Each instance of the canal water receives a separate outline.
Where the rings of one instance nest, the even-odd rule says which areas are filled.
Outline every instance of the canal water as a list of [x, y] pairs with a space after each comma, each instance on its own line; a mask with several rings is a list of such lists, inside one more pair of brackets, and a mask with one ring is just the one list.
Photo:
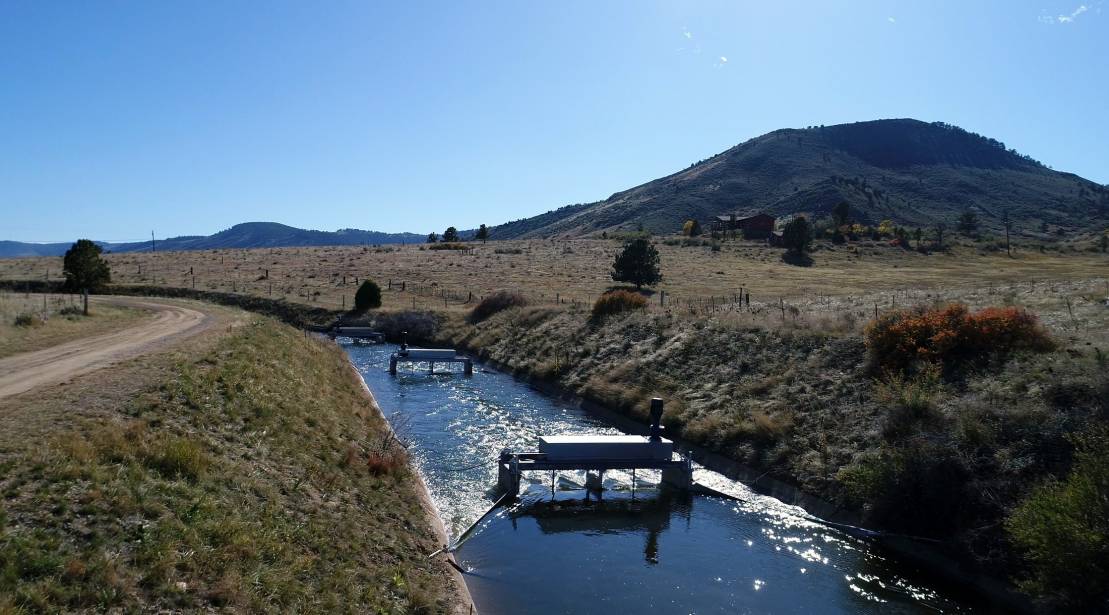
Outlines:
[[[658, 473], [607, 471], [600, 500], [583, 490], [584, 474], [572, 472], [526, 474], [518, 502], [488, 514], [455, 552], [479, 611], [489, 615], [525, 613], [904, 613], [969, 612], [970, 608], [935, 590], [910, 570], [874, 552], [867, 543], [824, 525], [801, 509], [755, 493], [742, 484], [698, 466], [693, 479], [738, 499], [679, 494], [657, 488]], [[448, 530], [455, 539], [495, 503], [496, 455], [503, 449], [534, 450], [540, 434], [621, 433], [616, 428], [572, 405], [551, 399], [502, 372], [478, 365], [470, 379], [439, 365], [435, 373], [402, 364], [395, 378], [386, 372], [393, 345], [345, 345], [349, 355], [401, 437], [410, 441], [410, 451]]]

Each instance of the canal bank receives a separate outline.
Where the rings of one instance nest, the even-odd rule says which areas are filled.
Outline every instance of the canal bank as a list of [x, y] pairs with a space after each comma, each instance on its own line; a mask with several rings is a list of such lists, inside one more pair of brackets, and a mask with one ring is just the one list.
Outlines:
[[[798, 611], [806, 606], [832, 612], [864, 612], [881, 605], [883, 612], [971, 611], [971, 607], [927, 587], [914, 567], [887, 559], [867, 543], [815, 520], [803, 510], [759, 494], [713, 471], [700, 467], [696, 479], [737, 497], [731, 504], [720, 498], [693, 496], [689, 502], [673, 501], [620, 473], [606, 474], [605, 502], [598, 508], [581, 489], [581, 477], [559, 475], [552, 490], [549, 476], [531, 480], [517, 505], [498, 511], [483, 522], [458, 554], [479, 607], [494, 613], [525, 606], [538, 613], [566, 597], [551, 594], [550, 585], [576, 587], [610, 576], [620, 589], [578, 589], [571, 602], [586, 610], [597, 607], [590, 599], [619, 608], [667, 607], [662, 611], [723, 612], [746, 605], [760, 605], [770, 612]], [[545, 395], [491, 366], [476, 371], [473, 378], [408, 370], [392, 377], [387, 374], [388, 346], [347, 347], [352, 360], [388, 416], [405, 416], [414, 442], [413, 457], [446, 524], [456, 534], [494, 501], [494, 455], [503, 447], [527, 447], [544, 433], [620, 433], [593, 408], [589, 411]], [[642, 555], [661, 543], [666, 557], [658, 561]], [[633, 488], [637, 497], [631, 513], [620, 503]], [[627, 553], [638, 543], [641, 556], [611, 558], [611, 553]], [[796, 602], [796, 587], [806, 588], [813, 596]], [[634, 508], [661, 501], [648, 515]]]
[[[442, 548], [441, 552], [427, 554], [429, 558], [438, 557], [449, 563], [448, 573], [452, 581], [453, 592], [456, 597], [453, 613], [472, 615], [478, 612], [468, 588], [465, 578], [460, 571], [460, 567], [454, 557], [447, 549], [450, 542], [450, 537], [420, 472], [413, 472], [416, 493], [430, 525], [436, 535], [437, 542]], [[348, 355], [348, 365], [351, 371], [351, 377], [358, 382], [370, 406], [388, 427], [392, 432], [393, 426], [383, 412], [372, 391]], [[398, 437], [394, 431], [393, 438]]]

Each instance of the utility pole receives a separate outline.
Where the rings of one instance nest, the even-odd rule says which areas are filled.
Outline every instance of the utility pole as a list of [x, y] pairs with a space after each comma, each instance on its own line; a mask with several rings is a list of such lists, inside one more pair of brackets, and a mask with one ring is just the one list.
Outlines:
[[1005, 230], [1006, 238], [1006, 244], [1007, 256], [1011, 258], [1010, 233], [1011, 225], [1011, 221], [1009, 217], [1008, 208], [1004, 212], [1003, 222]]
[[155, 261], [153, 259], [153, 255], [156, 251], [156, 248], [154, 232], [152, 229], [151, 234], [152, 259], [151, 266], [152, 284], [157, 284], [156, 273]]

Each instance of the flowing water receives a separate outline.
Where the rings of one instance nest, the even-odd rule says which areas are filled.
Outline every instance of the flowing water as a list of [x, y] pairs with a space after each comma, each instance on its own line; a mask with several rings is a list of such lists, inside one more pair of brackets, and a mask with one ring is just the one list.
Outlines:
[[[486, 614], [626, 612], [691, 613], [874, 613], [967, 612], [971, 609], [930, 587], [902, 565], [877, 554], [867, 543], [823, 524], [799, 508], [759, 494], [715, 472], [695, 466], [694, 480], [737, 499], [679, 494], [657, 488], [658, 473], [606, 471], [603, 497], [591, 496], [582, 488], [584, 474], [572, 472], [526, 474], [518, 502], [487, 515], [454, 555], [467, 572], [467, 583], [480, 611]], [[346, 345], [346, 349], [390, 421], [411, 444], [411, 454], [451, 535], [456, 538], [495, 502], [496, 458], [501, 449], [535, 450], [539, 434], [620, 433], [616, 428], [572, 405], [553, 400], [504, 373], [477, 365], [470, 379], [439, 366], [435, 374], [403, 363], [395, 377], [386, 372], [393, 345]]]

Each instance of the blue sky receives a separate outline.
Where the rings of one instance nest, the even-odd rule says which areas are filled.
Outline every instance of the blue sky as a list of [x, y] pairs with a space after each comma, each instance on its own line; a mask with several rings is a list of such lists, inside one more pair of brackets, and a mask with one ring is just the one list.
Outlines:
[[211, 233], [243, 221], [266, 220], [325, 230], [347, 227], [416, 232], [499, 223], [577, 202], [592, 201], [663, 175], [772, 129], [896, 117], [946, 121], [1000, 140], [1054, 167], [1109, 183], [1109, 5], [1104, 0], [1021, 2], [542, 2], [97, 2], [0, 0], [0, 239], [65, 242], [78, 236], [109, 240]]

